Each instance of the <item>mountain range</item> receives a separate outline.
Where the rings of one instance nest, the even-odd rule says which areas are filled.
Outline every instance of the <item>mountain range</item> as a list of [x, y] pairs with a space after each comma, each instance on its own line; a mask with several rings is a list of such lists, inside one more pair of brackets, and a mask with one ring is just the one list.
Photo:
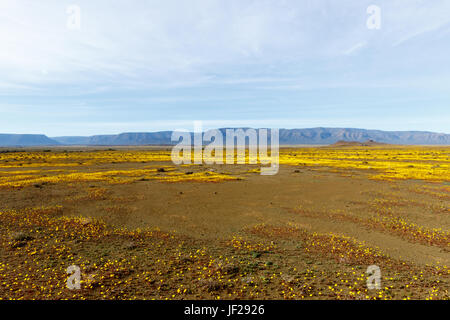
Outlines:
[[[348, 128], [321, 128], [297, 129], [279, 129], [280, 145], [326, 145], [335, 143], [339, 141], [352, 141], [363, 142], [371, 140], [381, 143], [393, 144], [416, 145], [450, 145], [450, 134], [420, 131], [390, 131], [372, 130]], [[16, 147], [70, 145], [81, 145], [111, 146], [128, 145], [134, 146], [143, 145], [172, 145], [177, 143], [171, 141], [171, 137], [172, 131], [161, 131], [159, 132], [125, 133], [113, 135], [77, 136], [50, 137], [40, 134], [0, 134], [0, 146], [7, 147]], [[223, 133], [226, 129], [220, 129]]]

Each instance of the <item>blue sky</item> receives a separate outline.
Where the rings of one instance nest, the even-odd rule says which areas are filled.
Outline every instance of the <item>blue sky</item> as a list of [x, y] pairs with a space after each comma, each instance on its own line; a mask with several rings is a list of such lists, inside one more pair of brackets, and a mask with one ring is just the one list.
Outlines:
[[[236, 126], [291, 128], [318, 127], [349, 127], [388, 130], [423, 130], [450, 133], [450, 0], [373, 0], [369, 1], [281, 0], [189, 0], [146, 1], [142, 0], [68, 0], [0, 0], [0, 133], [43, 133], [50, 136], [77, 135], [180, 129], [192, 129], [193, 120], [202, 120], [205, 128]], [[369, 29], [366, 24], [371, 15], [366, 9], [372, 4], [380, 8], [380, 29]], [[80, 29], [66, 24], [75, 14], [67, 8], [72, 5], [80, 9]]]

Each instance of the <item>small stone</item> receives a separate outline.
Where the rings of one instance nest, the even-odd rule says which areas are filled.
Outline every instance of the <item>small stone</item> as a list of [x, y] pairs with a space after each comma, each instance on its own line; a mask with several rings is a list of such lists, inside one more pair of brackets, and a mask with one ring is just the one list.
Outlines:
[[253, 252], [252, 255], [253, 258], [257, 258], [261, 257], [261, 253], [259, 252]]
[[81, 225], [84, 225], [82, 226], [88, 225], [94, 221], [90, 218], [81, 218], [80, 221]]
[[202, 287], [206, 288], [207, 291], [210, 292], [218, 291], [222, 289], [224, 285], [220, 282], [215, 280], [210, 279], [208, 280], [201, 280], [200, 283]]
[[138, 246], [135, 242], [131, 241], [127, 242], [126, 242], [123, 247], [125, 248], [123, 249], [129, 250], [133, 250], [137, 248]]
[[27, 233], [23, 232], [16, 232], [11, 235], [11, 239], [14, 241], [28, 241], [33, 240], [33, 237]]
[[239, 273], [239, 266], [233, 265], [232, 264], [228, 264], [221, 268], [221, 271], [225, 273], [230, 275]]

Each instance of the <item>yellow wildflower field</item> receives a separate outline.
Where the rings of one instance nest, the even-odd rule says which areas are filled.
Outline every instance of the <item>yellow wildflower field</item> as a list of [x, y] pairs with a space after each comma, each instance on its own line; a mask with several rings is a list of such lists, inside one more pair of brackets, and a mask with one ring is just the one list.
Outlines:
[[[347, 299], [449, 299], [450, 266], [450, 148], [446, 147], [339, 147], [281, 148], [279, 155], [280, 171], [274, 176], [261, 176], [261, 164], [172, 164], [170, 148], [136, 149], [35, 150], [0, 151], [0, 299]], [[366, 272], [373, 264], [381, 269], [381, 287], [372, 290], [367, 285], [370, 275]], [[69, 288], [72, 267], [79, 269], [81, 281], [78, 289]]]

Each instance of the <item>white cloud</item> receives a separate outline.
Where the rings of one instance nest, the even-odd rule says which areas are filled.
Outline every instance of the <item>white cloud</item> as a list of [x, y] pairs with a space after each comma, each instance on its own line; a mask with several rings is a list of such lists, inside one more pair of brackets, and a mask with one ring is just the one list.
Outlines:
[[[378, 0], [376, 4], [381, 7], [381, 30], [367, 30], [367, 6], [375, 3], [371, 0], [352, 1], [310, 0], [297, 1], [277, 0], [47, 0], [0, 0], [0, 108], [12, 111], [4, 113], [0, 122], [3, 131], [21, 124], [19, 114], [23, 112], [23, 128], [43, 127], [37, 120], [47, 121], [45, 111], [58, 116], [60, 132], [70, 127], [75, 131], [93, 114], [97, 119], [106, 114], [105, 126], [112, 130], [124, 120], [132, 127], [137, 118], [160, 119], [174, 114], [180, 119], [207, 113], [212, 119], [216, 110], [228, 108], [238, 116], [256, 114], [266, 105], [275, 106], [272, 114], [283, 113], [288, 118], [289, 106], [329, 103], [330, 96], [325, 91], [352, 92], [348, 96], [366, 96], [367, 92], [398, 90], [398, 95], [414, 96], [421, 89], [434, 90], [429, 96], [440, 95], [442, 101], [447, 97], [450, 74], [443, 66], [447, 62], [450, 45], [446, 31], [449, 25], [450, 0]], [[67, 29], [67, 7], [74, 4], [81, 8], [81, 30]], [[89, 112], [79, 107], [81, 101], [86, 101]], [[71, 117], [75, 114], [87, 115], [76, 120]], [[27, 118], [27, 111], [33, 108], [35, 113]], [[116, 111], [117, 106], [130, 113]], [[313, 90], [323, 90], [315, 94], [309, 94]]]
[[[90, 88], [97, 86], [123, 87], [130, 86], [148, 86], [177, 83], [203, 83], [218, 76], [228, 78], [229, 69], [239, 70], [238, 75], [227, 80], [237, 82], [256, 77], [276, 78], [266, 69], [261, 76], [247, 68], [253, 65], [257, 70], [286, 61], [295, 62], [322, 57], [332, 57], [342, 54], [351, 55], [366, 47], [375, 39], [374, 47], [405, 41], [422, 32], [431, 32], [450, 20], [448, 13], [449, 1], [435, 1], [424, 8], [424, 1], [380, 1], [384, 17], [381, 36], [387, 40], [381, 43], [374, 32], [368, 33], [365, 24], [367, 3], [316, 1], [296, 2], [292, 1], [259, 0], [239, 1], [202, 0], [182, 1], [177, 0], [157, 1], [79, 0], [75, 2], [81, 9], [81, 31], [71, 30], [66, 27], [68, 16], [66, 10], [71, 3], [64, 1], [50, 1], [2, 0], [0, 4], [0, 39], [2, 46], [0, 53], [0, 83], [7, 83], [11, 86], [34, 86], [38, 88], [45, 88], [56, 84], [69, 86], [77, 84]], [[3, 85], [0, 91], [9, 90]]]

